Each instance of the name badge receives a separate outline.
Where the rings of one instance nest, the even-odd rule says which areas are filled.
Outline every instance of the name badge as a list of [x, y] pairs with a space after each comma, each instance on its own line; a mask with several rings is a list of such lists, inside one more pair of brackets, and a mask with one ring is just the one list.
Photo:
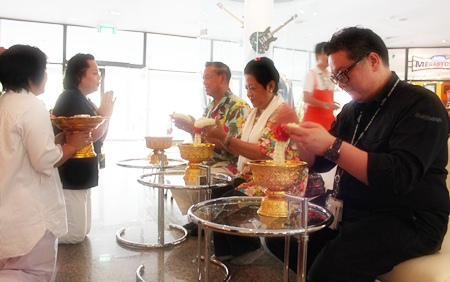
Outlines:
[[343, 201], [339, 199], [334, 198], [331, 194], [327, 197], [326, 204], [326, 209], [327, 209], [333, 214], [334, 218], [333, 222], [332, 223], [329, 227], [330, 229], [337, 230], [338, 228], [339, 223], [342, 219]]

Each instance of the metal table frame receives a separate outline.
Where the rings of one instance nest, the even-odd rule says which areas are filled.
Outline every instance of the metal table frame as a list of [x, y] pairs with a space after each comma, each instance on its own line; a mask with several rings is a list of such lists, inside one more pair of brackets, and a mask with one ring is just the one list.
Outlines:
[[[164, 195], [162, 191], [169, 189], [183, 189], [198, 190], [199, 198], [202, 191], [206, 191], [205, 196], [205, 201], [210, 199], [211, 189], [216, 188], [223, 187], [231, 183], [232, 178], [226, 174], [216, 173], [211, 173], [211, 167], [204, 165], [199, 165], [200, 168], [205, 170], [206, 182], [204, 185], [184, 185], [180, 186], [164, 184], [164, 174], [184, 174], [184, 171], [176, 170], [165, 171], [166, 168], [175, 168], [185, 166], [187, 163], [181, 160], [168, 159], [169, 164], [163, 164], [163, 157], [164, 151], [158, 151], [160, 163], [155, 165], [149, 162], [150, 158], [140, 158], [121, 160], [116, 165], [128, 168], [157, 169], [159, 173], [144, 174], [139, 177], [138, 182], [143, 185], [158, 188], [158, 243], [139, 243], [127, 240], [122, 237], [125, 232], [125, 227], [116, 232], [116, 239], [119, 244], [136, 249], [150, 249], [176, 245], [186, 240], [187, 234], [187, 230], [180, 225], [172, 224], [167, 225], [171, 229], [177, 229], [184, 233], [180, 238], [170, 242], [165, 242], [164, 227], [165, 227], [164, 212]], [[142, 276], [144, 272], [145, 267], [142, 263], [136, 270], [136, 280], [141, 282], [145, 281]], [[219, 261], [212, 259], [210, 260], [225, 271], [226, 277], [224, 281], [228, 281], [229, 277], [229, 272], [227, 267]], [[143, 179], [150, 176], [158, 176], [158, 182], [148, 182]], [[211, 179], [215, 177], [221, 179], [221, 183], [211, 184]], [[142, 164], [133, 164], [133, 162], [142, 162]], [[199, 257], [199, 261], [203, 258]]]
[[[203, 185], [187, 185], [165, 184], [164, 177], [172, 175], [184, 175], [184, 171], [178, 170], [170, 170], [166, 171], [162, 170], [160, 172], [144, 174], [139, 177], [138, 181], [141, 185], [157, 188], [159, 188], [158, 193], [158, 243], [154, 244], [147, 243], [145, 244], [131, 242], [126, 240], [119, 236], [122, 229], [117, 233], [118, 238], [121, 242], [130, 247], [147, 248], [162, 247], [170, 245], [175, 245], [186, 239], [187, 233], [186, 229], [184, 227], [174, 224], [170, 224], [169, 227], [181, 230], [186, 234], [180, 238], [171, 242], [165, 242], [164, 233], [165, 224], [164, 213], [164, 199], [162, 191], [165, 189], [188, 189], [200, 192], [204, 190], [210, 191], [212, 189], [226, 186], [231, 183], [231, 177], [225, 174], [217, 173], [210, 173], [210, 167], [201, 165], [200, 166], [206, 170], [206, 179], [210, 182]], [[217, 179], [218, 183], [211, 183], [211, 178]], [[206, 199], [209, 199], [209, 192], [206, 195]], [[145, 180], [149, 178], [153, 178], [153, 180]]]
[[[158, 189], [158, 243], [139, 243], [128, 240], [122, 237], [126, 229], [124, 228], [119, 229], [116, 233], [116, 239], [118, 243], [131, 248], [142, 249], [150, 249], [176, 245], [184, 241], [188, 234], [186, 229], [180, 225], [172, 224], [168, 225], [169, 229], [174, 229], [182, 232], [184, 234], [179, 239], [166, 243], [164, 241], [164, 202], [165, 190]], [[148, 169], [161, 171], [165, 171], [166, 168], [174, 168], [183, 166], [187, 163], [181, 160], [169, 159], [168, 158], [169, 164], [164, 164], [164, 151], [162, 150], [157, 152], [159, 156], [160, 164], [151, 164], [149, 158], [138, 158], [122, 160], [117, 163], [118, 166], [129, 168], [142, 168], [143, 170]], [[142, 162], [142, 164], [133, 164], [133, 162]], [[162, 223], [159, 222], [162, 217]], [[163, 227], [160, 228], [161, 223]]]
[[[210, 198], [211, 189], [223, 187], [231, 183], [232, 177], [228, 175], [220, 173], [211, 173], [211, 167], [204, 165], [199, 165], [199, 167], [205, 170], [206, 182], [205, 184], [191, 185], [179, 185], [165, 184], [164, 176], [177, 175], [184, 175], [184, 171], [177, 170], [163, 171], [156, 173], [143, 174], [137, 181], [143, 185], [158, 188], [160, 192], [165, 189], [186, 189], [198, 191], [199, 195], [202, 191], [206, 190], [207, 192], [205, 196], [208, 201]], [[184, 236], [174, 241], [165, 244], [164, 233], [164, 202], [162, 198], [162, 193], [158, 193], [158, 244], [143, 244], [131, 242], [124, 239], [120, 236], [119, 231], [116, 236], [118, 241], [130, 247], [147, 248], [161, 247], [169, 245], [174, 245], [180, 243], [186, 239], [187, 231], [186, 231]], [[224, 281], [228, 281], [230, 276], [228, 269], [224, 264], [217, 260], [212, 259], [207, 260], [208, 265], [210, 261], [222, 268], [225, 273], [225, 277]], [[144, 266], [140, 265], [136, 273], [137, 281], [144, 281], [141, 276], [143, 272]], [[170, 224], [169, 227], [174, 228], [181, 228], [182, 230], [186, 230], [184, 227], [174, 224]], [[158, 178], [158, 181], [151, 182], [143, 179], [148, 178], [153, 178]], [[197, 258], [199, 265], [202, 258], [199, 253]], [[201, 236], [197, 236], [200, 243]], [[213, 183], [214, 178], [218, 183]]]
[[[307, 251], [308, 233], [317, 231], [331, 224], [334, 216], [326, 209], [314, 204], [308, 203], [308, 198], [304, 198], [296, 197], [295, 201], [297, 202], [301, 199], [300, 211], [302, 216], [300, 224], [291, 228], [278, 229], [248, 228], [226, 225], [215, 223], [210, 219], [202, 218], [196, 215], [196, 212], [203, 208], [212, 206], [219, 207], [227, 203], [236, 204], [244, 202], [252, 202], [259, 205], [263, 197], [228, 197], [204, 201], [192, 206], [188, 212], [190, 218], [201, 227], [205, 229], [204, 252], [204, 257], [211, 257], [210, 250], [211, 232], [214, 231], [234, 235], [238, 235], [254, 237], [285, 237], [285, 250], [284, 265], [283, 269], [285, 282], [289, 280], [289, 250], [290, 236], [298, 235], [299, 244], [298, 255], [298, 259], [297, 282], [305, 281], [306, 277], [306, 263]], [[319, 212], [325, 216], [325, 219], [316, 224], [308, 225], [308, 212], [304, 212], [311, 210]], [[205, 260], [204, 275], [205, 273], [205, 281], [209, 282], [210, 266], [209, 260]], [[290, 216], [285, 220], [290, 227]], [[198, 252], [201, 252], [200, 239], [199, 241]], [[199, 262], [198, 267], [198, 272], [201, 272]], [[207, 214], [205, 217], [211, 217], [211, 214]], [[291, 203], [288, 200], [289, 206], [289, 211]]]

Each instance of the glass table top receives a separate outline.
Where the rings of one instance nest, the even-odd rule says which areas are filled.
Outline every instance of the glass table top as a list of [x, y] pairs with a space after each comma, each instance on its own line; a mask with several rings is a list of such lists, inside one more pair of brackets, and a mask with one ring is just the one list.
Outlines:
[[[300, 205], [296, 203], [291, 203], [293, 210], [289, 217], [280, 218], [263, 216], [257, 213], [261, 203], [262, 197], [247, 197], [231, 197], [215, 199], [198, 203], [190, 208], [188, 213], [192, 220], [196, 223], [223, 233], [239, 235], [274, 237], [304, 234], [306, 230], [301, 226], [302, 214]], [[325, 208], [309, 203], [308, 206], [308, 232], [314, 232], [323, 228], [329, 225], [333, 219], [332, 214]]]
[[205, 176], [198, 178], [198, 184], [192, 185], [187, 185], [184, 176], [185, 170], [170, 170], [166, 171], [163, 171], [141, 175], [138, 180], [138, 182], [144, 185], [152, 187], [168, 189], [187, 189], [191, 190], [212, 189], [217, 188], [224, 187], [230, 184], [232, 180], [232, 177], [226, 174], [212, 172], [210, 184], [206, 184], [206, 178]]
[[[160, 168], [159, 164], [156, 164], [150, 163], [150, 158], [136, 158], [134, 159], [130, 159], [120, 160], [117, 164], [118, 166], [130, 168], [136, 168], [149, 169]], [[168, 164], [164, 165], [165, 168], [168, 168], [181, 167], [186, 165], [186, 162], [182, 160], [172, 159], [168, 159]]]

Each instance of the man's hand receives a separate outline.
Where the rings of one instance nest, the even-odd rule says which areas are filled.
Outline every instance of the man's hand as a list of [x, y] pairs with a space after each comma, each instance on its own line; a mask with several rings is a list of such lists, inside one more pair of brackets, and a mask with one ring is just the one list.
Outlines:
[[275, 112], [274, 119], [274, 126], [277, 126], [284, 123], [299, 123], [299, 120], [297, 114], [293, 108], [286, 104], [284, 104]]
[[291, 140], [297, 143], [297, 145], [302, 147], [306, 150], [314, 154], [314, 155], [323, 156], [326, 149], [328, 149], [333, 143], [335, 139], [324, 127], [317, 123], [311, 122], [305, 122], [298, 124], [284, 124], [282, 125], [286, 132], [290, 134]]
[[219, 119], [216, 116], [215, 121], [216, 125], [214, 126], [209, 126], [204, 128], [203, 132], [206, 140], [211, 140], [215, 139], [220, 140], [224, 140], [227, 135], [227, 133], [223, 127]]
[[193, 129], [195, 121], [195, 120], [192, 116], [188, 116], [190, 117], [190, 121], [186, 119], [177, 117], [175, 115], [171, 115], [171, 117], [174, 123], [175, 127], [176, 127], [191, 134], [193, 134]]

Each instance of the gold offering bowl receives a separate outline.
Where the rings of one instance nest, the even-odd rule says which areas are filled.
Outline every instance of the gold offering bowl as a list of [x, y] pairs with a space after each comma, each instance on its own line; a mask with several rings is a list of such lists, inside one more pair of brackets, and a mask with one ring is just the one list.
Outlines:
[[159, 154], [162, 150], [163, 153], [164, 163], [166, 165], [168, 164], [168, 160], [166, 155], [164, 154], [164, 150], [170, 148], [172, 145], [172, 138], [174, 137], [168, 136], [161, 137], [145, 136], [146, 144], [147, 148], [152, 149], [153, 149], [153, 154], [151, 155], [150, 162], [152, 164], [158, 164], [160, 163]]
[[[66, 117], [62, 116], [58, 117], [52, 117], [51, 119], [52, 123], [62, 130], [72, 132], [87, 131], [95, 129], [108, 118], [100, 116], [78, 115], [74, 115], [76, 116]], [[71, 158], [90, 158], [98, 155], [95, 153], [92, 141], [90, 144], [83, 148], [77, 151]]]
[[288, 213], [288, 207], [287, 202], [284, 198], [285, 192], [296, 186], [298, 186], [305, 177], [304, 171], [307, 167], [307, 163], [300, 161], [285, 161], [285, 164], [281, 166], [274, 165], [272, 160], [255, 160], [248, 163], [252, 171], [254, 183], [265, 188], [265, 196], [262, 201], [258, 212], [260, 215], [272, 217], [287, 217]]
[[194, 145], [193, 143], [182, 143], [178, 145], [180, 152], [181, 158], [188, 161], [188, 165], [185, 171], [184, 179], [188, 185], [196, 185], [197, 179], [200, 174], [200, 170], [198, 165], [204, 161], [209, 159], [213, 156], [214, 150], [215, 145], [211, 143], [202, 143], [198, 145]]

